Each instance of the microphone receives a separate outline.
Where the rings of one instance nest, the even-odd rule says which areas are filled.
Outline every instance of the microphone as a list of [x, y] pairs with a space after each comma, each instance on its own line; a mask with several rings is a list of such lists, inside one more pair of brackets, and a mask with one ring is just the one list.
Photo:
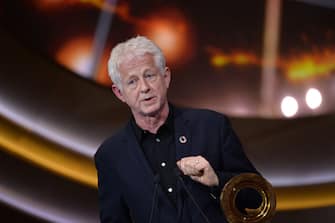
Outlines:
[[160, 180], [160, 178], [159, 174], [156, 174], [154, 177], [154, 181], [153, 181], [155, 186], [154, 189], [154, 191], [153, 196], [151, 209], [150, 214], [149, 223], [152, 223], [155, 209], [155, 206], [157, 198], [157, 193]]
[[191, 200], [198, 210], [201, 216], [202, 216], [206, 223], [210, 223], [209, 219], [208, 218], [202, 210], [201, 208], [194, 198], [194, 197], [188, 189], [182, 177], [182, 172], [177, 168], [175, 168], [175, 173], [177, 177], [181, 183], [182, 186]]

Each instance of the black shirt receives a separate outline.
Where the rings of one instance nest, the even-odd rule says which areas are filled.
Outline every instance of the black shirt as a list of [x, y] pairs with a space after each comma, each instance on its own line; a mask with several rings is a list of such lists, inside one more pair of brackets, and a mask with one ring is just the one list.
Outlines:
[[153, 134], [147, 131], [140, 128], [136, 123], [134, 118], [130, 119], [137, 139], [152, 170], [155, 175], [158, 174], [160, 177], [160, 184], [163, 190], [166, 194], [174, 206], [176, 206], [177, 195], [176, 190], [176, 184], [177, 182], [175, 174], [176, 162], [176, 150], [174, 136], [174, 128], [173, 111], [170, 105], [169, 114], [166, 121], [158, 130], [156, 134]]

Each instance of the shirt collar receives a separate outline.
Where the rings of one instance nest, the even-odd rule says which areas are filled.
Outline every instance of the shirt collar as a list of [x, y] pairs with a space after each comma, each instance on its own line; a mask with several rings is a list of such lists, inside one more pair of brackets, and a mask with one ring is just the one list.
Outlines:
[[[157, 133], [159, 133], [161, 129], [166, 127], [167, 130], [171, 132], [173, 132], [174, 125], [173, 122], [173, 108], [170, 104], [169, 106], [169, 113], [167, 118], [164, 124], [158, 129]], [[145, 135], [146, 133], [147, 135], [148, 131], [144, 130], [140, 127], [137, 124], [135, 120], [134, 116], [131, 116], [131, 120], [130, 121], [132, 126], [135, 133], [136, 138], [141, 142], [141, 141]]]

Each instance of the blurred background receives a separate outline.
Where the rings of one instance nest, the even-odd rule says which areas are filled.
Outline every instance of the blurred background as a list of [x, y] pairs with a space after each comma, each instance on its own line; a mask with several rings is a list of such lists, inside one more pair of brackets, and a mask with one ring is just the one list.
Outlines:
[[213, 0], [205, 1], [149, 0], [145, 1], [113, 0], [9, 0], [0, 2], [0, 215], [4, 222], [98, 222], [97, 182], [93, 156], [101, 142], [124, 125], [130, 116], [129, 110], [112, 94], [106, 66], [110, 51], [118, 42], [137, 35], [145, 35], [152, 39], [163, 49], [172, 72], [172, 83], [168, 97], [175, 104], [183, 106], [209, 108], [230, 116], [234, 127], [242, 142], [249, 157], [258, 169], [273, 185], [277, 194], [277, 213], [272, 222], [277, 223], [316, 222], [331, 223], [335, 217], [335, 3], [331, 0], [275, 0], [229, 1]]

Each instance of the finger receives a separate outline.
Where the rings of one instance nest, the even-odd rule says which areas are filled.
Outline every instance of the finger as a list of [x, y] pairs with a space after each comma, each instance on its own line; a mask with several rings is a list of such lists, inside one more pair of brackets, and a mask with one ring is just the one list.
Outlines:
[[202, 175], [204, 172], [207, 167], [208, 169], [209, 162], [208, 164], [207, 160], [202, 157], [198, 158], [197, 157], [194, 165], [194, 168], [196, 168], [198, 172], [198, 175]]
[[183, 160], [179, 160], [177, 163], [178, 168], [179, 168], [184, 175], [186, 175], [186, 171], [185, 173], [186, 170], [185, 169]]
[[182, 171], [185, 175], [189, 175], [200, 176], [204, 174], [204, 171], [208, 164], [207, 160], [201, 156], [192, 156], [188, 157], [185, 157], [178, 161], [177, 164], [178, 166]]
[[202, 160], [197, 157], [191, 156], [193, 157], [187, 157], [183, 159], [183, 161], [185, 164], [185, 165], [189, 166], [193, 166], [193, 167], [199, 164]]
[[181, 160], [180, 167], [184, 174], [187, 175], [197, 175], [199, 171], [198, 171], [197, 167], [196, 169], [193, 163], [195, 162], [191, 162], [188, 158], [187, 160]]
[[181, 166], [181, 160], [178, 160], [176, 163], [177, 166], [180, 170]]
[[191, 179], [195, 181], [200, 182], [200, 177], [198, 176], [190, 176]]

